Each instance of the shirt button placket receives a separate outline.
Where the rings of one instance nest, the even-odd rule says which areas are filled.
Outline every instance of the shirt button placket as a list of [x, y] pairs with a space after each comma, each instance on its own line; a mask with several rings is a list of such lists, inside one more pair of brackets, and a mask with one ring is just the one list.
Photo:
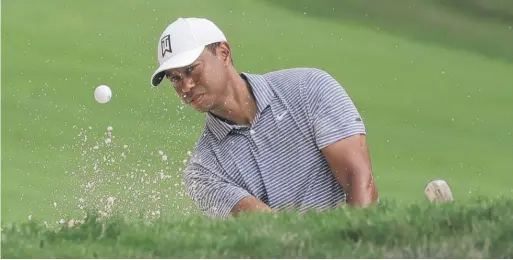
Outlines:
[[250, 130], [245, 133], [247, 133], [246, 136], [248, 139], [251, 145], [252, 150], [255, 152], [255, 155], [259, 155], [257, 154], [259, 153], [257, 144], [255, 140], [256, 140], [256, 131], [253, 129], [248, 129]]

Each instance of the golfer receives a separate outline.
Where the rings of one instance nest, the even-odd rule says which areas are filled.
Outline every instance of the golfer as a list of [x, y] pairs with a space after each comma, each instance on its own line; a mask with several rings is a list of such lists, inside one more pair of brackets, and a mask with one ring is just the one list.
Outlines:
[[300, 212], [329, 209], [346, 204], [356, 207], [365, 207], [378, 201], [378, 193], [374, 180], [366, 140], [365, 126], [354, 104], [342, 86], [329, 74], [323, 70], [311, 68], [290, 68], [262, 74], [239, 73], [234, 66], [231, 47], [222, 31], [210, 20], [199, 18], [179, 18], [167, 27], [158, 41], [158, 61], [160, 65], [151, 78], [151, 83], [154, 88], [167, 78], [183, 101], [198, 111], [206, 114], [206, 124], [182, 176], [188, 195], [204, 213], [213, 218], [224, 218], [248, 212], [295, 210]]

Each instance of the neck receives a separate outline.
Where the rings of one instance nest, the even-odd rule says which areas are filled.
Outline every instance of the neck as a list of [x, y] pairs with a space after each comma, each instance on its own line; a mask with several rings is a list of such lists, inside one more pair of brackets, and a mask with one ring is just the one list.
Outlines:
[[255, 117], [257, 108], [256, 101], [250, 90], [249, 84], [235, 71], [232, 71], [226, 86], [226, 94], [224, 99], [220, 106], [210, 111], [213, 114], [235, 125], [250, 125]]

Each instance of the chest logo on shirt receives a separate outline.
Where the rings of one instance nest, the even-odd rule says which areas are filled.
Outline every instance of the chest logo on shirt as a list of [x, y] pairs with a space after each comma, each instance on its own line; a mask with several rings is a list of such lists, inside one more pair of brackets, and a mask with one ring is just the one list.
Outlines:
[[287, 112], [288, 111], [284, 111], [284, 112], [276, 117], [277, 120], [280, 121], [283, 119]]

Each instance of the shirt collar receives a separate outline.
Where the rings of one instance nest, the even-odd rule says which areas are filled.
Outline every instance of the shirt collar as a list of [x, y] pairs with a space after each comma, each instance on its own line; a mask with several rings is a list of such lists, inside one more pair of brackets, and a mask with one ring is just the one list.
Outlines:
[[[271, 102], [275, 96], [275, 94], [271, 87], [264, 77], [261, 75], [245, 73], [241, 73], [240, 76], [246, 79], [249, 83], [249, 85], [255, 97], [257, 105], [257, 114], [260, 114]], [[212, 114], [213, 113], [207, 112], [206, 125], [211, 132], [215, 135], [218, 140], [222, 140], [230, 131], [236, 127], [235, 125], [231, 125], [225, 122]]]

